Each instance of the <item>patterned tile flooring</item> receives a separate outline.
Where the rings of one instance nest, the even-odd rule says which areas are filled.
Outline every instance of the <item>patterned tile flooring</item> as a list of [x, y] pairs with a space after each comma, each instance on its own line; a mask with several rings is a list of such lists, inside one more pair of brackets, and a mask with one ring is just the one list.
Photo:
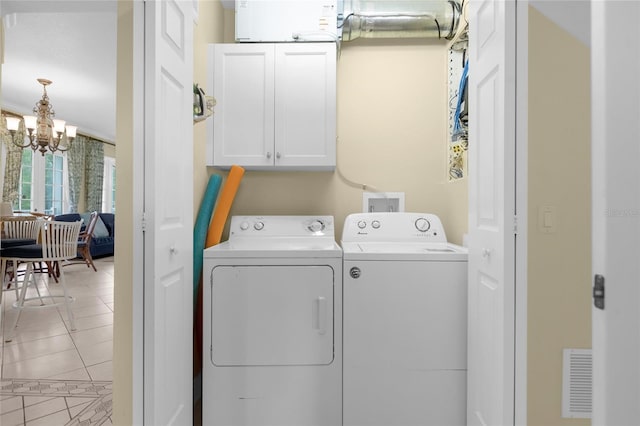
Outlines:
[[[113, 291], [113, 257], [95, 260], [98, 273], [81, 265], [70, 265], [64, 267], [69, 293], [76, 299], [72, 305], [77, 329], [71, 332], [64, 306], [27, 308], [22, 312], [14, 338], [9, 343], [5, 340], [17, 312], [12, 306], [16, 294], [11, 290], [4, 290], [0, 316], [1, 324], [0, 426], [69, 425], [111, 425], [112, 399]], [[39, 288], [42, 295], [59, 294], [62, 288], [43, 274], [38, 274]]]

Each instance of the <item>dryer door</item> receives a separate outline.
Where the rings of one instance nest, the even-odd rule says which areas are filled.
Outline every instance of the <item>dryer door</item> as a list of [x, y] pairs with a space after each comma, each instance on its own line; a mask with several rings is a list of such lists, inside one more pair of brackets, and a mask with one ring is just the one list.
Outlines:
[[262, 266], [249, 265], [245, 266], [216, 266], [212, 272], [212, 320], [211, 331], [212, 350], [211, 354], [213, 364], [219, 366], [327, 365], [333, 362], [333, 326], [334, 270], [328, 265], [300, 266], [284, 266], [276, 265]]

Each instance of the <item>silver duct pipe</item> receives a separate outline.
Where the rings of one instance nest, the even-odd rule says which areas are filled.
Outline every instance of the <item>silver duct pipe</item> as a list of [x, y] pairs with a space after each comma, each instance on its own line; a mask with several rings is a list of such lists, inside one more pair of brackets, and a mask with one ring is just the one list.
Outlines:
[[434, 38], [451, 39], [455, 33], [460, 19], [460, 5], [457, 0], [344, 0], [344, 9], [342, 27], [342, 41], [348, 41], [360, 38]]

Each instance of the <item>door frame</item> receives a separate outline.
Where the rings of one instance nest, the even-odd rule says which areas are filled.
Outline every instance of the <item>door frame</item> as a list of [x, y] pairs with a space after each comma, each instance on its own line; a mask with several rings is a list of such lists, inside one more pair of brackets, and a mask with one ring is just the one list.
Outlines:
[[516, 213], [515, 276], [515, 304], [514, 353], [515, 358], [514, 369], [514, 425], [526, 426], [527, 422], [527, 320], [528, 313], [527, 302], [528, 213], [528, 72], [528, 16], [529, 0], [516, 0], [516, 6], [516, 139], [515, 193], [516, 204], [515, 209]]
[[[513, 371], [508, 373], [512, 377], [511, 401], [503, 401], [504, 405], [511, 407], [511, 425], [527, 425], [527, 345], [528, 297], [527, 293], [528, 229], [528, 58], [528, 16], [529, 0], [505, 0], [515, 5], [515, 23], [513, 32], [506, 37], [515, 37], [515, 60], [508, 65], [515, 67], [515, 81], [505, 81], [505, 85], [510, 84], [515, 85], [515, 124], [514, 140], [515, 150], [512, 159], [515, 163], [513, 176], [504, 176], [505, 180], [516, 179], [513, 188], [515, 201], [512, 207], [514, 214], [513, 221], [507, 220], [505, 227], [513, 225], [513, 229], [502, 229], [505, 233], [515, 238], [513, 258], [513, 277], [505, 277], [505, 286], [510, 286], [511, 300], [505, 300], [503, 307], [512, 310], [512, 332], [502, 336], [504, 346], [513, 348], [511, 360]], [[469, 26], [476, 24], [470, 20]]]
[[[528, 14], [529, 0], [516, 0], [516, 35], [517, 39], [516, 80], [516, 198], [517, 228], [515, 278], [515, 335], [513, 339], [515, 359], [514, 408], [514, 425], [526, 425], [527, 415], [527, 222], [527, 183], [528, 85]], [[132, 425], [144, 425], [144, 379], [143, 375], [144, 353], [143, 342], [144, 294], [142, 286], [132, 285], [132, 396]], [[144, 162], [144, 147], [140, 144], [133, 143], [133, 210], [132, 214], [134, 223], [142, 227], [144, 179], [142, 173]], [[135, 60], [133, 71], [134, 88], [133, 103], [134, 118], [144, 117], [143, 95], [144, 69], [142, 60]], [[143, 282], [144, 275], [143, 261], [144, 257], [142, 233], [133, 233], [133, 269], [132, 276], [133, 284]], [[144, 58], [144, 39], [142, 31], [133, 31], [133, 58]], [[144, 24], [144, 0], [134, 0], [134, 28], [142, 28]], [[133, 140], [143, 140], [144, 133], [142, 120], [134, 119]]]
[[[640, 226], [640, 198], [636, 162], [640, 154], [637, 144], [640, 128], [637, 121], [639, 112], [637, 71], [640, 63], [638, 29], [630, 30], [640, 15], [640, 5], [636, 2], [600, 2], [591, 0], [591, 173], [592, 196], [591, 205], [592, 265], [591, 283], [592, 295], [591, 302], [593, 375], [592, 380], [592, 413], [591, 424], [595, 426], [637, 424], [640, 411], [637, 402], [640, 392], [640, 371], [637, 360], [640, 349], [640, 318], [638, 314], [640, 299], [637, 283], [640, 274], [636, 255], [640, 240], [637, 231]], [[596, 275], [602, 276], [602, 307], [596, 307]], [[621, 37], [629, 42], [620, 43]]]
[[[144, 121], [145, 111], [144, 107], [145, 63], [144, 29], [145, 21], [144, 0], [134, 0], [133, 5], [133, 93], [133, 141], [131, 166], [133, 193], [132, 201], [133, 209], [132, 216], [134, 229], [144, 230], [144, 160], [145, 154], [144, 139]], [[144, 425], [145, 398], [144, 390], [144, 285], [135, 285], [144, 283], [144, 261], [145, 257], [143, 232], [133, 232], [132, 240], [132, 316], [132, 425]]]

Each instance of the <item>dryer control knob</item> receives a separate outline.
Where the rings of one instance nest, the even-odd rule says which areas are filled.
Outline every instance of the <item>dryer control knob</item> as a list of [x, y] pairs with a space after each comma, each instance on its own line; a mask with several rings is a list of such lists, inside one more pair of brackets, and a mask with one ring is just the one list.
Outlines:
[[430, 223], [427, 219], [423, 218], [418, 218], [415, 222], [415, 226], [419, 232], [425, 232], [429, 230], [430, 228]]
[[243, 230], [243, 231], [248, 229], [249, 227], [249, 223], [245, 221], [242, 221], [240, 225], [240, 229]]
[[379, 221], [378, 220], [374, 220], [371, 224], [371, 226], [375, 229], [379, 229], [381, 225]]
[[366, 222], [362, 220], [357, 223], [358, 228], [363, 229], [366, 227]]
[[264, 223], [262, 222], [256, 222], [254, 225], [254, 229], [258, 231], [262, 230], [264, 227]]
[[314, 232], [319, 232], [324, 230], [325, 228], [325, 223], [320, 220], [313, 220], [307, 227], [309, 231]]

